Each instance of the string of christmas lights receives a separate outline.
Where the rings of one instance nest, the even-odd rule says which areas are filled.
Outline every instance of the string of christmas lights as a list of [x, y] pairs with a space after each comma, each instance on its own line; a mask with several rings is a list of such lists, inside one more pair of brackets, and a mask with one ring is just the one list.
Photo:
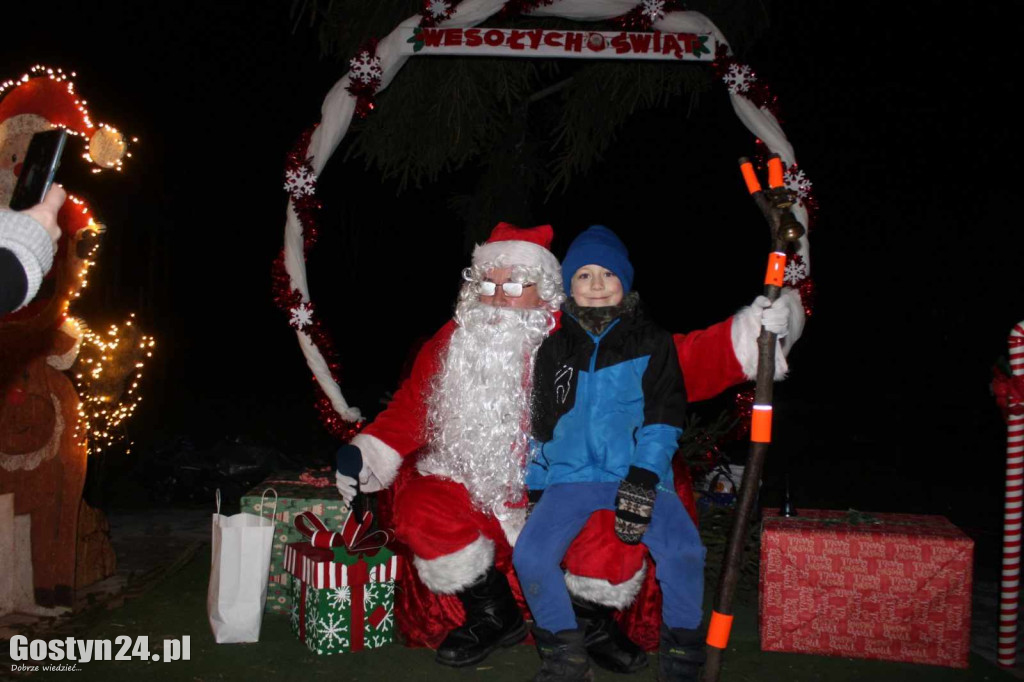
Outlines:
[[[113, 126], [105, 123], [94, 124], [88, 112], [86, 100], [78, 98], [72, 78], [76, 76], [75, 72], [66, 73], [61, 68], [53, 68], [42, 65], [35, 65], [18, 79], [8, 79], [0, 84], [0, 100], [9, 92], [28, 83], [35, 78], [47, 78], [57, 83], [64, 83], [68, 94], [74, 97], [74, 105], [78, 112], [80, 119], [74, 122], [81, 125], [69, 125], [69, 122], [56, 122], [57, 126], [66, 129], [69, 134], [82, 138], [85, 142], [82, 158], [96, 166], [91, 169], [91, 173], [99, 173], [106, 169], [112, 169], [119, 172], [123, 169], [124, 159], [130, 158], [129, 144], [123, 133]], [[133, 137], [130, 142], [137, 143], [139, 138]]]
[[[70, 194], [58, 218], [64, 232], [52, 277], [56, 277], [61, 330], [76, 341], [71, 349], [48, 357], [48, 363], [58, 371], [68, 370], [79, 395], [78, 417], [74, 433], [90, 454], [109, 448], [123, 437], [122, 424], [133, 415], [142, 397], [138, 387], [146, 360], [152, 357], [155, 341], [135, 324], [134, 313], [121, 325], [112, 325], [103, 333], [94, 332], [82, 321], [71, 316], [72, 306], [88, 285], [88, 274], [96, 264], [101, 235], [106, 229], [94, 219], [90, 206], [81, 198]], [[4, 120], [23, 116], [22, 130], [38, 132], [55, 126], [84, 141], [81, 157], [92, 166], [92, 174], [111, 169], [122, 172], [125, 159], [132, 157], [129, 141], [119, 129], [106, 123], [94, 124], [85, 101], [75, 92], [74, 73], [37, 64], [21, 77], [0, 82], [0, 105]], [[138, 143], [138, 137], [131, 137], [131, 144]]]
[[[86, 437], [90, 454], [111, 447], [124, 436], [118, 427], [133, 415], [142, 398], [139, 387], [146, 361], [152, 357], [155, 344], [154, 338], [141, 332], [134, 324], [134, 312], [122, 326], [112, 324], [103, 334], [82, 328], [81, 346], [74, 370], [74, 380], [81, 399], [75, 431], [76, 437]], [[126, 452], [132, 448], [130, 441]]]

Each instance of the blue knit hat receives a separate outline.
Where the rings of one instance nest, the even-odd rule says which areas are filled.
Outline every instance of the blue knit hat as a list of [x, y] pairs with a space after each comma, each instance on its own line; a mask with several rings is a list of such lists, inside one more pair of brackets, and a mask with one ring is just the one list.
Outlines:
[[631, 290], [634, 273], [633, 267], [629, 260], [627, 248], [617, 235], [608, 228], [601, 225], [593, 225], [577, 236], [570, 245], [562, 264], [563, 283], [567, 294], [571, 293], [571, 282], [573, 276], [580, 267], [592, 264], [601, 266], [613, 272], [620, 279], [625, 294]]

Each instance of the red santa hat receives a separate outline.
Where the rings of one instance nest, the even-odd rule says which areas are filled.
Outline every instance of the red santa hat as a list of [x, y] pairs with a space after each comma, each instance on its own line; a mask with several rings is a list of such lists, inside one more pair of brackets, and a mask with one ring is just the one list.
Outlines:
[[486, 242], [475, 247], [472, 258], [473, 266], [497, 262], [500, 257], [502, 265], [515, 265], [539, 268], [560, 283], [561, 271], [558, 261], [549, 249], [553, 238], [553, 228], [549, 225], [543, 225], [530, 228], [521, 228], [501, 221], [494, 229]]
[[32, 114], [40, 116], [55, 125], [66, 127], [70, 132], [82, 135], [88, 139], [95, 127], [89, 119], [87, 111], [74, 92], [73, 85], [68, 81], [46, 76], [30, 78], [20, 83], [0, 98], [0, 122], [21, 114]]
[[120, 166], [127, 152], [127, 143], [122, 133], [110, 126], [94, 124], [85, 105], [76, 92], [73, 83], [64, 72], [36, 65], [27, 75], [16, 81], [9, 81], [0, 88], [0, 126], [7, 126], [10, 135], [11, 126], [29, 126], [32, 132], [39, 132], [35, 123], [22, 121], [19, 117], [27, 115], [37, 116], [54, 126], [64, 127], [72, 134], [81, 136], [86, 142], [87, 159], [101, 168], [111, 168]]

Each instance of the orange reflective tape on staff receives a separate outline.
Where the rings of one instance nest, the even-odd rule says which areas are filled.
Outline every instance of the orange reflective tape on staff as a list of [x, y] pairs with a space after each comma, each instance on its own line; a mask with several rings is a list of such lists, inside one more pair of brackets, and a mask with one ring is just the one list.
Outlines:
[[740, 160], [740, 166], [742, 175], [749, 193], [753, 194], [763, 191], [753, 166], [752, 162], [744, 158]]
[[772, 405], [761, 405], [755, 404], [752, 406], [751, 421], [751, 442], [758, 443], [771, 443], [772, 408]]
[[784, 187], [784, 176], [783, 167], [781, 159], [778, 155], [773, 155], [768, 159], [769, 189], [777, 189]]
[[719, 649], [724, 649], [727, 644], [732, 625], [733, 619], [733, 615], [725, 615], [713, 610], [708, 629], [707, 643]]
[[[717, 682], [720, 674], [722, 654], [727, 645], [733, 619], [732, 606], [743, 559], [743, 550], [761, 477], [768, 445], [771, 439], [773, 384], [775, 365], [776, 335], [762, 328], [758, 340], [758, 362], [754, 403], [752, 412], [750, 453], [739, 491], [734, 522], [730, 534], [706, 641], [709, 646], [704, 673], [704, 682]], [[792, 214], [793, 196], [784, 186], [783, 164], [776, 154], [768, 160], [769, 188], [765, 191], [759, 183], [752, 163], [746, 158], [740, 159], [741, 172], [748, 190], [765, 217], [771, 230], [772, 246], [763, 294], [772, 302], [777, 300], [782, 289], [787, 250], [803, 236], [803, 227]]]
[[769, 260], [764, 283], [770, 285], [780, 288], [783, 286], [786, 261], [786, 254], [782, 252], [772, 252], [769, 256]]

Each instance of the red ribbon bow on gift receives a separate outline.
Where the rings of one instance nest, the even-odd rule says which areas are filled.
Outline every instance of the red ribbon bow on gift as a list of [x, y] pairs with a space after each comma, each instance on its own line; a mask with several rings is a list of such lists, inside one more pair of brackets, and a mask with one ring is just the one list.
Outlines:
[[1024, 414], [1024, 375], [1008, 376], [996, 368], [994, 372], [994, 378], [992, 384], [992, 390], [998, 405], [1004, 414], [1004, 418]]
[[[312, 546], [320, 548], [345, 547], [351, 552], [365, 551], [372, 548], [383, 546], [389, 538], [388, 532], [384, 531], [369, 532], [373, 518], [373, 514], [367, 510], [360, 518], [351, 509], [342, 525], [341, 532], [331, 531], [317, 515], [309, 511], [300, 512], [294, 519], [295, 528], [305, 537], [309, 538]], [[374, 545], [369, 539], [382, 534], [384, 541]]]

